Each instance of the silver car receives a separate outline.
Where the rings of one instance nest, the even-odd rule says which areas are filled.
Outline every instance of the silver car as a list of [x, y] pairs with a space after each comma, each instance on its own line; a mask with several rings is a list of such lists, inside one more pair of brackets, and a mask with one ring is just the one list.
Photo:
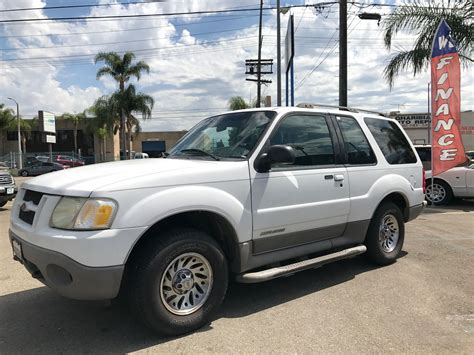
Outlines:
[[32, 164], [26, 167], [19, 171], [19, 175], [26, 177], [27, 176], [36, 176], [51, 172], [52, 172], [65, 169], [66, 168], [62, 165], [58, 163], [44, 162], [39, 161], [37, 162]]
[[431, 180], [431, 171], [426, 171], [426, 199], [431, 203], [438, 205], [446, 205], [454, 198], [474, 198], [474, 163], [471, 162], [465, 165], [453, 168], [439, 175], [435, 176], [434, 181]]

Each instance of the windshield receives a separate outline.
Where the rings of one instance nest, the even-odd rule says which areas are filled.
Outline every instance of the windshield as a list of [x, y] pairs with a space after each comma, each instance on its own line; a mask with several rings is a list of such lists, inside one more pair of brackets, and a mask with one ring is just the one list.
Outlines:
[[202, 121], [194, 127], [169, 151], [169, 157], [184, 156], [198, 156], [201, 158], [220, 160], [223, 158], [238, 159], [246, 159], [248, 154], [252, 151], [265, 129], [277, 113], [273, 111], [255, 111], [253, 112], [240, 112], [225, 114], [208, 118]]

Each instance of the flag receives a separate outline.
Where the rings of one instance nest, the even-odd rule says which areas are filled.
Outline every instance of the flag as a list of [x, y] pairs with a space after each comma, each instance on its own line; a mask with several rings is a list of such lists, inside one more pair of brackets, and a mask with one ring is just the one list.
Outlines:
[[432, 176], [438, 175], [443, 172], [452, 168], [466, 161], [466, 158], [460, 130], [461, 123], [460, 112], [460, 62], [455, 42], [450, 34], [451, 29], [443, 18], [439, 25], [432, 43], [431, 76], [432, 135]]

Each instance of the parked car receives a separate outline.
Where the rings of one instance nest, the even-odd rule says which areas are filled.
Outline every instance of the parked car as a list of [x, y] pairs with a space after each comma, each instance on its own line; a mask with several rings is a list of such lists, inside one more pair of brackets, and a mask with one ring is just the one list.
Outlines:
[[71, 156], [63, 155], [58, 155], [54, 157], [54, 162], [67, 166], [72, 167], [84, 166], [85, 164], [86, 163], [82, 160], [75, 158]]
[[149, 155], [146, 153], [138, 152], [134, 154], [133, 159], [149, 159]]
[[44, 162], [39, 161], [37, 162], [32, 164], [23, 168], [23, 169], [19, 171], [19, 175], [26, 177], [27, 176], [36, 176], [51, 172], [62, 170], [68, 168], [58, 163]]
[[468, 151], [466, 152], [466, 156], [467, 156], [469, 160], [474, 161], [474, 151]]
[[433, 182], [431, 180], [432, 175], [430, 170], [426, 172], [426, 198], [428, 202], [438, 205], [447, 205], [455, 198], [474, 198], [474, 163], [472, 162], [467, 163], [467, 164], [453, 168], [436, 176]]
[[18, 189], [16, 185], [15, 186], [15, 181], [12, 175], [8, 171], [4, 170], [0, 170], [0, 208], [6, 205], [8, 201], [10, 201], [14, 199], [17, 193]]
[[455, 198], [465, 198], [474, 197], [474, 162], [468, 161], [462, 165], [451, 169], [436, 176], [433, 182], [431, 180], [432, 175], [431, 170], [431, 146], [427, 145], [415, 145], [415, 148], [421, 160], [426, 171], [426, 198], [429, 203], [433, 203], [437, 205], [447, 205]]
[[261, 282], [364, 253], [375, 264], [386, 265], [394, 262], [401, 253], [405, 235], [405, 223], [417, 217], [424, 207], [424, 179], [422, 165], [405, 133], [398, 122], [381, 114], [353, 109], [342, 109], [311, 105], [298, 108], [286, 107], [242, 110], [211, 117], [199, 123], [169, 151], [165, 159], [143, 159], [100, 164], [56, 173], [54, 177], [38, 177], [23, 184], [11, 215], [10, 236], [15, 260], [21, 261], [33, 276], [64, 296], [77, 299], [93, 300], [116, 298], [120, 289], [140, 319], [155, 331], [168, 334], [183, 334], [207, 324], [218, 310], [226, 293], [229, 276], [246, 283]]
[[[50, 160], [51, 160], [49, 156], [36, 156], [33, 158], [37, 161], [44, 162], [50, 162]], [[36, 163], [35, 162], [32, 158], [32, 163]]]
[[9, 171], [10, 169], [9, 165], [8, 164], [4, 162], [0, 162], [0, 171]]

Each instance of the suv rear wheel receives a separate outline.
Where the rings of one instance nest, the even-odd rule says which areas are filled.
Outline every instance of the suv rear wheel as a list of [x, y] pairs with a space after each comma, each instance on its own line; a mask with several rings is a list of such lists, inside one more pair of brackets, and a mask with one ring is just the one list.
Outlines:
[[128, 271], [130, 280], [127, 286], [132, 308], [140, 320], [157, 332], [169, 335], [176, 335], [186, 333], [201, 327], [210, 321], [222, 302], [226, 292], [228, 280], [227, 262], [221, 247], [210, 237], [201, 231], [190, 229], [177, 229], [169, 231], [150, 240], [134, 263]]
[[370, 223], [365, 242], [367, 249], [367, 257], [373, 262], [379, 265], [386, 265], [394, 262], [399, 255], [403, 246], [405, 230], [403, 216], [398, 206], [391, 202], [384, 202], [377, 209]]

